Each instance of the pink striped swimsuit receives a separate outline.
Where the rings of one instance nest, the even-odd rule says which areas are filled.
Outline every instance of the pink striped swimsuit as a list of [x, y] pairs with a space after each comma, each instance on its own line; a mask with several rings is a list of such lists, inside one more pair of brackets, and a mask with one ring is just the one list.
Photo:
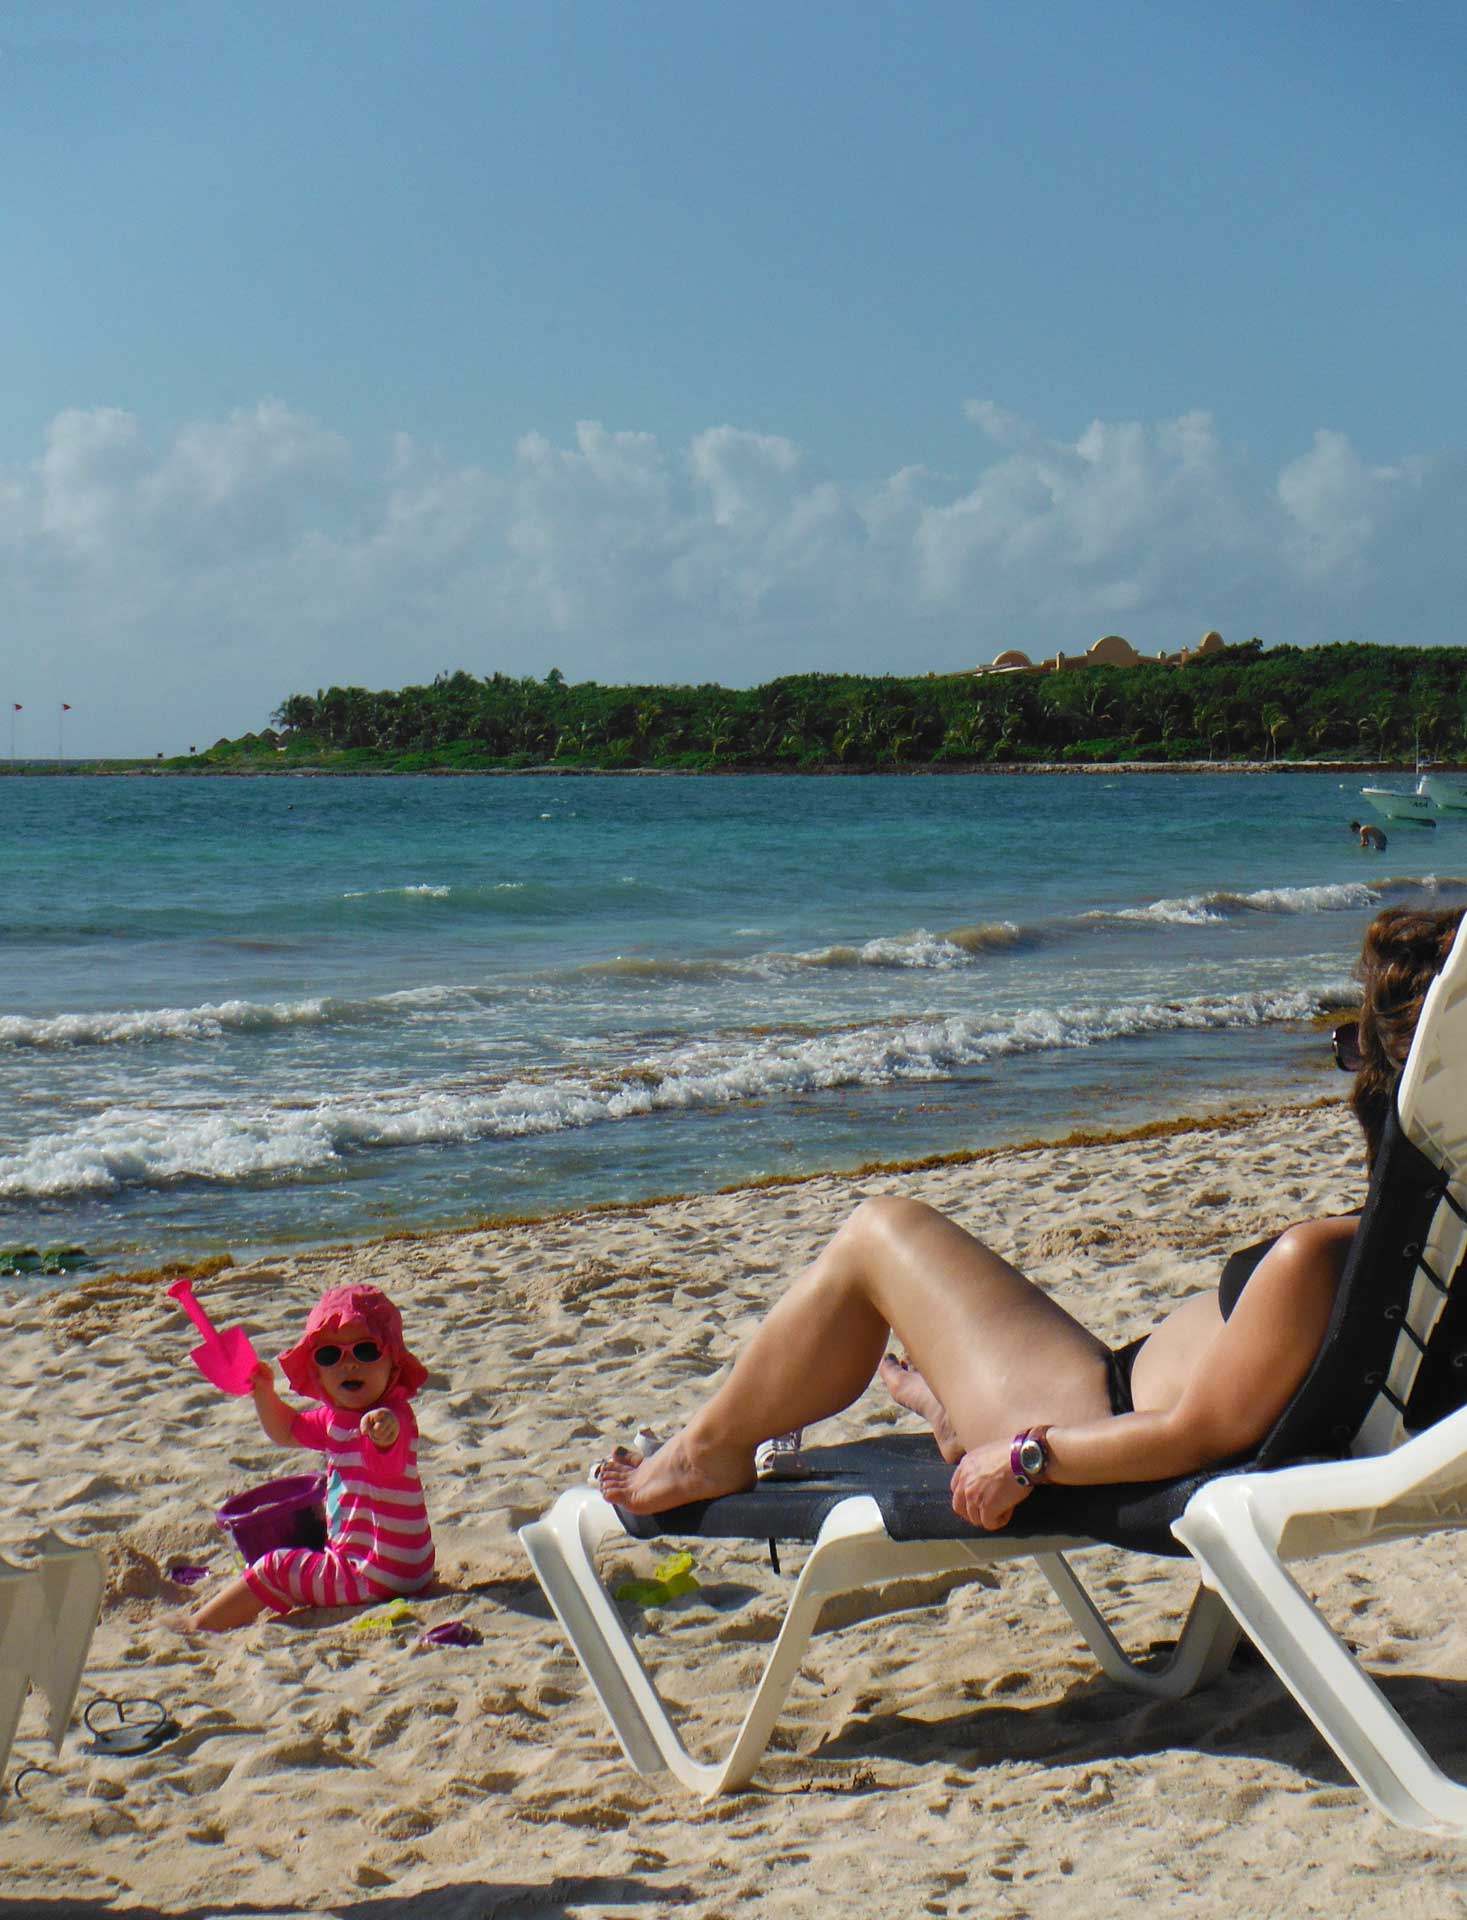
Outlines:
[[295, 1414], [290, 1433], [296, 1444], [325, 1451], [327, 1470], [327, 1543], [325, 1549], [275, 1549], [250, 1565], [243, 1576], [251, 1591], [269, 1607], [282, 1613], [298, 1606], [347, 1606], [419, 1592], [430, 1583], [434, 1568], [434, 1550], [417, 1462], [418, 1428], [405, 1394], [394, 1388], [381, 1403], [396, 1415], [401, 1430], [392, 1448], [382, 1449], [359, 1433], [360, 1421], [370, 1409], [350, 1412], [328, 1405]]

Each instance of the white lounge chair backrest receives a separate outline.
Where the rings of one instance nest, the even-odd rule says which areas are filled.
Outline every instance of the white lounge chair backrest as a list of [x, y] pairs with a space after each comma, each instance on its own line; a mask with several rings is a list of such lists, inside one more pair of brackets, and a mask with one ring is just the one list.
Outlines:
[[[1441, 1193], [1419, 1247], [1414, 1278], [1386, 1380], [1350, 1449], [1357, 1455], [1388, 1452], [1405, 1438], [1406, 1418], [1426, 1355], [1442, 1326], [1467, 1250], [1467, 924], [1464, 920], [1445, 967], [1428, 992], [1418, 1030], [1397, 1090], [1397, 1121], [1405, 1137], [1441, 1174]], [[1434, 1357], [1461, 1375], [1460, 1401], [1467, 1398], [1467, 1374], [1457, 1366], [1458, 1354]]]

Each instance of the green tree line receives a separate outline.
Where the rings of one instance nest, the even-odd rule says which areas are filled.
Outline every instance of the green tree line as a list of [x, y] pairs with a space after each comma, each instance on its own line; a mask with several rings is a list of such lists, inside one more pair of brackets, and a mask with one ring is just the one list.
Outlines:
[[337, 686], [285, 698], [274, 717], [281, 735], [220, 742], [201, 758], [220, 760], [284, 750], [287, 761], [416, 769], [436, 766], [721, 769], [869, 769], [1024, 761], [1404, 759], [1417, 749], [1433, 758], [1467, 758], [1467, 649], [1345, 644], [1267, 649], [1256, 641], [1182, 666], [1080, 667], [1044, 674], [888, 676], [790, 675], [756, 687], [570, 684], [554, 669], [542, 679], [454, 672], [391, 692]]

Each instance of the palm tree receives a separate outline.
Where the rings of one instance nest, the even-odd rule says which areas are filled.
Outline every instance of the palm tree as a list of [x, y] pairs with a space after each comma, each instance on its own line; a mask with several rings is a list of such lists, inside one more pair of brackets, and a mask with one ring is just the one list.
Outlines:
[[1291, 724], [1290, 716], [1283, 708], [1275, 703], [1267, 703], [1261, 710], [1260, 721], [1269, 738], [1270, 746], [1270, 758], [1277, 760], [1279, 736], [1289, 731]]
[[1445, 698], [1439, 690], [1434, 688], [1417, 693], [1414, 701], [1416, 735], [1418, 742], [1424, 741], [1429, 755], [1434, 753], [1445, 716]]
[[1225, 757], [1229, 746], [1229, 733], [1226, 710], [1220, 701], [1213, 699], [1203, 699], [1194, 702], [1194, 723], [1199, 733], [1206, 740], [1210, 759], [1216, 759], [1215, 742], [1220, 735], [1223, 740]]
[[1373, 732], [1376, 740], [1376, 757], [1385, 759], [1387, 734], [1394, 732], [1397, 716], [1397, 702], [1394, 695], [1387, 693], [1376, 698], [1369, 709], [1360, 719], [1359, 726], [1362, 735]]
[[1309, 717], [1306, 730], [1311, 747], [1317, 752], [1329, 746], [1333, 740], [1343, 729], [1343, 717], [1336, 703], [1330, 702], [1314, 710]]
[[731, 744], [734, 736], [735, 716], [728, 706], [720, 706], [709, 713], [704, 722], [706, 749], [711, 759], [716, 760], [721, 759]]
[[288, 732], [303, 732], [313, 730], [316, 722], [316, 701], [306, 694], [290, 695], [272, 715], [273, 722]]
[[982, 729], [982, 718], [976, 710], [970, 709], [951, 718], [943, 737], [943, 747], [948, 753], [965, 757], [973, 757]]

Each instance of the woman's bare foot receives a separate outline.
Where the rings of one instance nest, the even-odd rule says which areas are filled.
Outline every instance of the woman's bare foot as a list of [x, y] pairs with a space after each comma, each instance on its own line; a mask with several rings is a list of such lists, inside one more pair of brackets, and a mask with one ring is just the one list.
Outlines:
[[945, 1409], [922, 1375], [904, 1358], [888, 1352], [879, 1365], [879, 1376], [894, 1400], [927, 1421], [931, 1426], [944, 1461], [955, 1466], [964, 1456], [965, 1450], [956, 1435]]
[[630, 1450], [619, 1446], [600, 1467], [596, 1477], [599, 1490], [607, 1501], [637, 1514], [652, 1514], [748, 1488], [754, 1484], [753, 1448], [720, 1449], [694, 1444], [684, 1431], [661, 1445], [653, 1456], [644, 1460]]

